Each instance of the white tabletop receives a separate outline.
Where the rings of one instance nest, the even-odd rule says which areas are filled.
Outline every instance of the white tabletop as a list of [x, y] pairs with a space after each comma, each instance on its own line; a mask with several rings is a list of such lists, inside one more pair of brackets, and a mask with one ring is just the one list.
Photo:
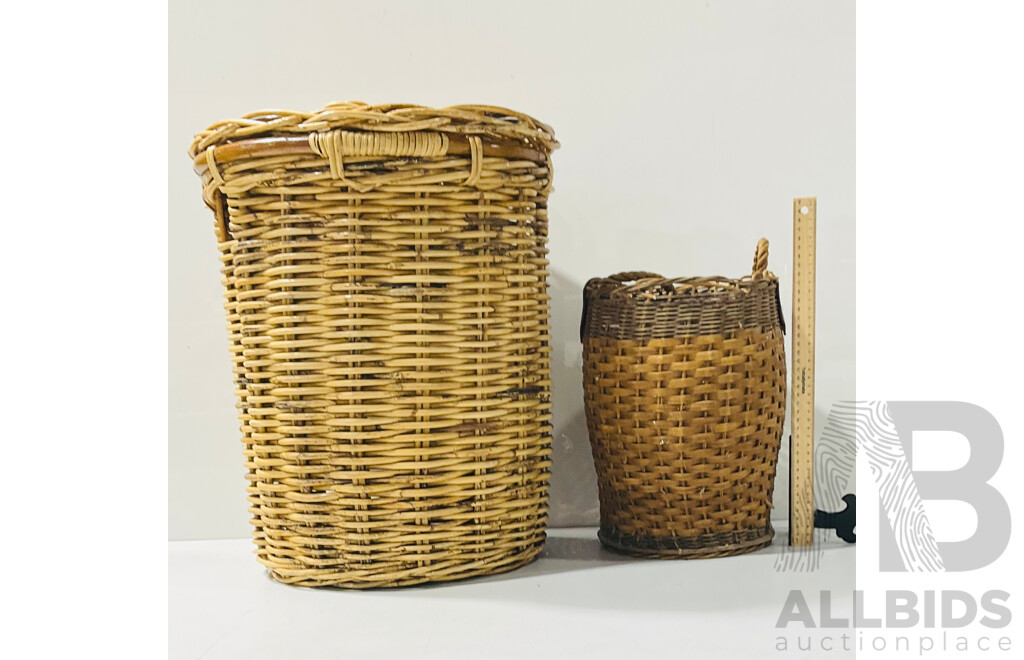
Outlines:
[[814, 609], [819, 589], [833, 589], [833, 606], [849, 610], [855, 579], [855, 548], [834, 540], [820, 546], [817, 571], [776, 570], [776, 563], [787, 551], [785, 529], [778, 529], [775, 545], [750, 555], [707, 560], [669, 561], [632, 559], [602, 549], [592, 528], [551, 529], [544, 553], [535, 563], [506, 574], [446, 584], [395, 590], [352, 591], [290, 587], [271, 581], [253, 555], [249, 539], [170, 542], [169, 630], [171, 659], [244, 659], [395, 658], [408, 659], [573, 658], [783, 658], [774, 648], [780, 633], [775, 626], [790, 589], [803, 589]]

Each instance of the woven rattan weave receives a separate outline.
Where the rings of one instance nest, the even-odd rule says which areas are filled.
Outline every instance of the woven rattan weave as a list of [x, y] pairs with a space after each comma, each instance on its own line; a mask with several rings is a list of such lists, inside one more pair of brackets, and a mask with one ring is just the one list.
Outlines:
[[551, 413], [546, 204], [551, 181], [549, 154], [557, 146], [550, 128], [526, 115], [485, 105], [434, 109], [413, 106], [342, 103], [311, 113], [270, 110], [215, 124], [197, 135], [189, 151], [203, 182], [204, 199], [213, 210], [222, 259], [228, 321], [257, 555], [276, 580], [295, 585], [361, 587], [398, 586], [502, 572], [529, 562], [541, 550], [545, 537]]
[[774, 534], [769, 515], [785, 408], [786, 372], [777, 278], [767, 271], [767, 240], [759, 241], [752, 275], [738, 280], [715, 277], [666, 279], [652, 273], [630, 272], [587, 282], [582, 329], [584, 348], [584, 389], [586, 416], [598, 475], [601, 517], [600, 539], [608, 547], [635, 555], [655, 557], [718, 557], [748, 552], [769, 544]]

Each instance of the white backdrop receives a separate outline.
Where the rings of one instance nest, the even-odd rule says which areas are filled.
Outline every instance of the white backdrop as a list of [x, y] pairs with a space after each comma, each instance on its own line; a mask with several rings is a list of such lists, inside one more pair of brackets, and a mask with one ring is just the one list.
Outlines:
[[[245, 4], [179, 0], [170, 4], [169, 134], [169, 537], [175, 539], [241, 537], [249, 533], [213, 223], [185, 153], [194, 132], [217, 120], [264, 108], [316, 109], [331, 101], [404, 102], [438, 106], [466, 103], [502, 105], [531, 114], [553, 126], [562, 148], [554, 154], [555, 190], [550, 199], [554, 394], [552, 523], [557, 526], [597, 524], [596, 483], [583, 415], [578, 332], [582, 285], [590, 277], [639, 268], [669, 275], [741, 275], [748, 272], [756, 240], [763, 235], [772, 242], [769, 266], [782, 280], [784, 310], [790, 310], [791, 200], [797, 196], [818, 196], [818, 429], [833, 401], [854, 398], [855, 185], [854, 2], [701, 0], [684, 2], [411, 2], [368, 3], [248, 0]], [[776, 489], [776, 518], [786, 517], [788, 474], [784, 449]]]

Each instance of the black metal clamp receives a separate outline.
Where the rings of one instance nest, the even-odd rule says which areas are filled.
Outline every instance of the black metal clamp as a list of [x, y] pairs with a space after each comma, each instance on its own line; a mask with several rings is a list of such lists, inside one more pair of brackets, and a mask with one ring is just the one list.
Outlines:
[[856, 498], [855, 494], [846, 494], [841, 500], [847, 505], [841, 512], [827, 512], [820, 510], [814, 510], [814, 528], [834, 529], [838, 537], [848, 543], [856, 543]]

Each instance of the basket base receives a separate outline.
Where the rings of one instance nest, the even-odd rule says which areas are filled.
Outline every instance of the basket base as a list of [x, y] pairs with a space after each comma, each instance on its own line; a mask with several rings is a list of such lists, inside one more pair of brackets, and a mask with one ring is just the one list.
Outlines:
[[406, 569], [397, 568], [391, 572], [360, 573], [349, 570], [312, 569], [283, 571], [267, 567], [267, 575], [275, 581], [293, 586], [320, 588], [361, 589], [395, 588], [461, 580], [469, 578], [500, 574], [525, 566], [537, 558], [545, 545], [542, 537], [541, 541], [512, 554], [480, 561], [467, 561], [454, 564], [450, 562], [440, 562], [433, 566], [423, 566]]
[[774, 530], [770, 523], [764, 528], [751, 530], [701, 535], [696, 537], [661, 537], [630, 535], [623, 534], [609, 527], [602, 526], [598, 533], [598, 538], [604, 546], [616, 552], [644, 558], [679, 559], [692, 559], [724, 557], [748, 553], [770, 545], [774, 536]]

